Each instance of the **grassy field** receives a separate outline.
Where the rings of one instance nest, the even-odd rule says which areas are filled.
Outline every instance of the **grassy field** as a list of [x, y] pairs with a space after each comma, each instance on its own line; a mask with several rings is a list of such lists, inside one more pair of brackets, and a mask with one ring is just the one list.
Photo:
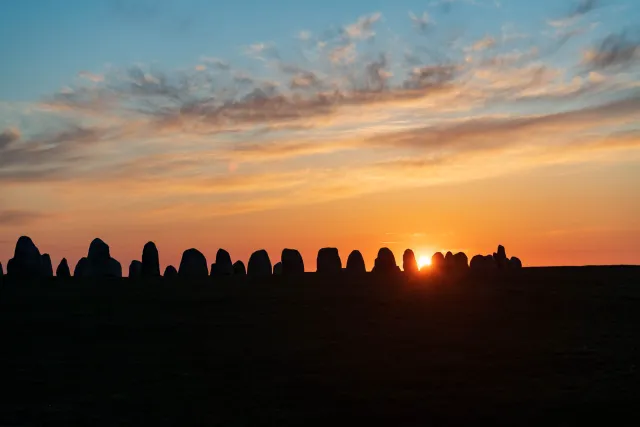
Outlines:
[[525, 269], [511, 276], [456, 279], [426, 278], [416, 281], [372, 277], [328, 279], [309, 275], [294, 281], [207, 283], [105, 281], [93, 282], [4, 283], [0, 289], [0, 426], [133, 426], [150, 425], [201, 426], [320, 425], [334, 424], [407, 426], [492, 424], [515, 425], [579, 425], [600, 420], [610, 425], [640, 425], [640, 267], [601, 268]]

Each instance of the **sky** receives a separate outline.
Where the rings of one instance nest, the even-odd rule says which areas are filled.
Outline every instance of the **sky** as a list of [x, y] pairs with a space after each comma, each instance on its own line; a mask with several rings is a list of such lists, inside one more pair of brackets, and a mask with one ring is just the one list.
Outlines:
[[6, 266], [19, 236], [28, 235], [56, 263], [65, 256], [73, 267], [95, 237], [103, 238], [125, 270], [132, 259], [140, 259], [143, 245], [152, 239], [159, 247], [161, 266], [178, 265], [183, 251], [195, 246], [212, 262], [219, 247], [245, 263], [253, 251], [265, 248], [275, 263], [284, 247], [300, 249], [308, 271], [313, 271], [318, 248], [337, 247], [344, 262], [352, 249], [360, 249], [370, 270], [379, 247], [390, 247], [400, 262], [405, 248], [429, 257], [436, 251], [465, 251], [468, 255], [492, 253], [500, 243], [527, 266], [606, 264], [640, 264], [640, 4], [634, 0], [393, 0], [257, 1], [169, 0], [33, 0], [0, 2], [0, 242], [0, 262]]

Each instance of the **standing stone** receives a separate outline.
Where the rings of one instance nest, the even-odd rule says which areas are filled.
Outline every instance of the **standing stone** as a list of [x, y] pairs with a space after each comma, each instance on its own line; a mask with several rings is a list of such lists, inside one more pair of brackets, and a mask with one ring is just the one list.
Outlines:
[[509, 261], [509, 268], [512, 269], [521, 269], [522, 267], [522, 263], [520, 259], [514, 256], [515, 257], [511, 257]]
[[160, 277], [159, 254], [155, 243], [150, 241], [144, 245], [142, 255], [142, 268], [141, 273], [142, 277]]
[[9, 276], [25, 278], [26, 277], [43, 277], [44, 273], [41, 254], [36, 246], [30, 238], [26, 236], [21, 236], [18, 240], [15, 247], [14, 256], [9, 262], [7, 266], [7, 275]]
[[69, 278], [71, 277], [70, 270], [68, 263], [66, 259], [67, 258], [63, 258], [58, 266], [56, 270], [56, 277], [65, 278]]
[[498, 269], [506, 269], [508, 266], [508, 260], [504, 246], [500, 245], [499, 245], [496, 253], [492, 254], [495, 262]]
[[338, 250], [337, 248], [323, 248], [319, 250], [317, 257], [317, 272], [323, 274], [339, 274], [342, 270], [342, 265]]
[[109, 246], [98, 237], [91, 242], [86, 260], [86, 266], [82, 269], [83, 276], [90, 277], [103, 277], [122, 278], [122, 269], [121, 264], [110, 256], [110, 251]]
[[166, 278], [170, 279], [178, 277], [178, 272], [174, 266], [170, 265], [166, 267], [163, 277]]
[[454, 269], [455, 265], [454, 257], [452, 252], [448, 251], [445, 256], [444, 259], [444, 266], [446, 270], [450, 270]]
[[218, 272], [218, 268], [216, 263], [212, 263], [210, 267], [210, 269], [209, 276], [213, 278], [216, 277], [218, 277], [219, 273]]
[[282, 262], [279, 262], [275, 264], [273, 268], [273, 274], [276, 275], [282, 275], [283, 273], [283, 266]]
[[178, 274], [180, 277], [191, 278], [206, 278], [209, 273], [205, 256], [201, 252], [194, 248], [192, 248], [183, 252], [181, 262], [178, 270]]
[[0, 277], [3, 277], [4, 273], [2, 264], [0, 261]]
[[364, 259], [360, 251], [356, 250], [353, 250], [348, 257], [346, 265], [346, 270], [351, 273], [361, 274], [366, 272], [366, 268], [365, 264]]
[[216, 262], [215, 260], [216, 268], [216, 274], [222, 276], [229, 276], [233, 275], [233, 264], [230, 255], [227, 251], [223, 249], [219, 249], [216, 254]]
[[453, 260], [454, 268], [457, 270], [462, 271], [466, 270], [469, 266], [468, 263], [468, 259], [467, 255], [463, 252], [460, 252], [453, 255]]
[[133, 260], [130, 265], [129, 268], [129, 272], [128, 277], [131, 279], [140, 279], [142, 276], [143, 264], [142, 262], [137, 260]]
[[481, 272], [490, 271], [496, 268], [496, 264], [492, 255], [487, 255], [485, 256], [481, 255], [477, 255], [471, 258], [470, 267], [472, 271]]
[[74, 273], [73, 276], [76, 277], [88, 277], [88, 260], [85, 256], [79, 260], [74, 269]]
[[233, 272], [234, 276], [246, 276], [246, 274], [247, 274], [245, 265], [242, 261], [238, 260], [233, 265]]
[[49, 254], [46, 253], [42, 255], [42, 273], [44, 277], [53, 277], [53, 271], [52, 262]]
[[407, 249], [403, 254], [403, 271], [409, 274], [415, 274], [419, 271], [417, 262], [414, 253], [411, 249]]
[[249, 260], [247, 273], [249, 277], [266, 277], [272, 275], [272, 265], [266, 250], [258, 250], [251, 255]]
[[445, 259], [444, 255], [440, 252], [437, 252], [432, 256], [431, 261], [431, 269], [435, 271], [439, 271], [443, 269], [445, 264]]
[[379, 250], [377, 258], [375, 260], [373, 271], [379, 273], [390, 273], [399, 271], [399, 268], [396, 263], [394, 253], [388, 248], [384, 247]]
[[299, 251], [294, 249], [289, 249], [285, 248], [282, 252], [281, 256], [282, 270], [283, 275], [299, 275], [304, 273], [304, 264], [303, 259]]

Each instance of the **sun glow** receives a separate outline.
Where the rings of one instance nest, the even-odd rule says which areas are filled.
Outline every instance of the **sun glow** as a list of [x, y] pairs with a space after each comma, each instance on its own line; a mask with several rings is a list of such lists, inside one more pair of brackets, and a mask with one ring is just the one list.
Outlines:
[[429, 267], [431, 264], [431, 258], [423, 255], [419, 257], [418, 261], [418, 265], [419, 269], [421, 269], [425, 267]]

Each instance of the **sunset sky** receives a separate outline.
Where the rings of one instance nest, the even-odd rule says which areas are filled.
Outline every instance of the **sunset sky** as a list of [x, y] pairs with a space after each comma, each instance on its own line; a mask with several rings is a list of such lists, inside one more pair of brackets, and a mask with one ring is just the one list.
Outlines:
[[5, 267], [19, 235], [27, 235], [57, 263], [64, 255], [73, 267], [95, 237], [102, 237], [125, 270], [149, 239], [157, 242], [162, 266], [178, 265], [182, 251], [195, 246], [212, 262], [220, 246], [245, 263], [253, 250], [265, 248], [274, 263], [284, 246], [301, 250], [307, 270], [314, 270], [317, 250], [325, 245], [338, 247], [344, 263], [351, 249], [360, 249], [370, 270], [378, 248], [388, 245], [400, 261], [405, 248], [430, 257], [436, 250], [491, 254], [500, 242], [527, 265], [640, 264], [640, 2], [633, 0], [570, 1], [492, 0], [327, 0], [318, 2], [285, 0], [194, 0], [172, 1], [132, 0], [0, 1], [0, 261]]

